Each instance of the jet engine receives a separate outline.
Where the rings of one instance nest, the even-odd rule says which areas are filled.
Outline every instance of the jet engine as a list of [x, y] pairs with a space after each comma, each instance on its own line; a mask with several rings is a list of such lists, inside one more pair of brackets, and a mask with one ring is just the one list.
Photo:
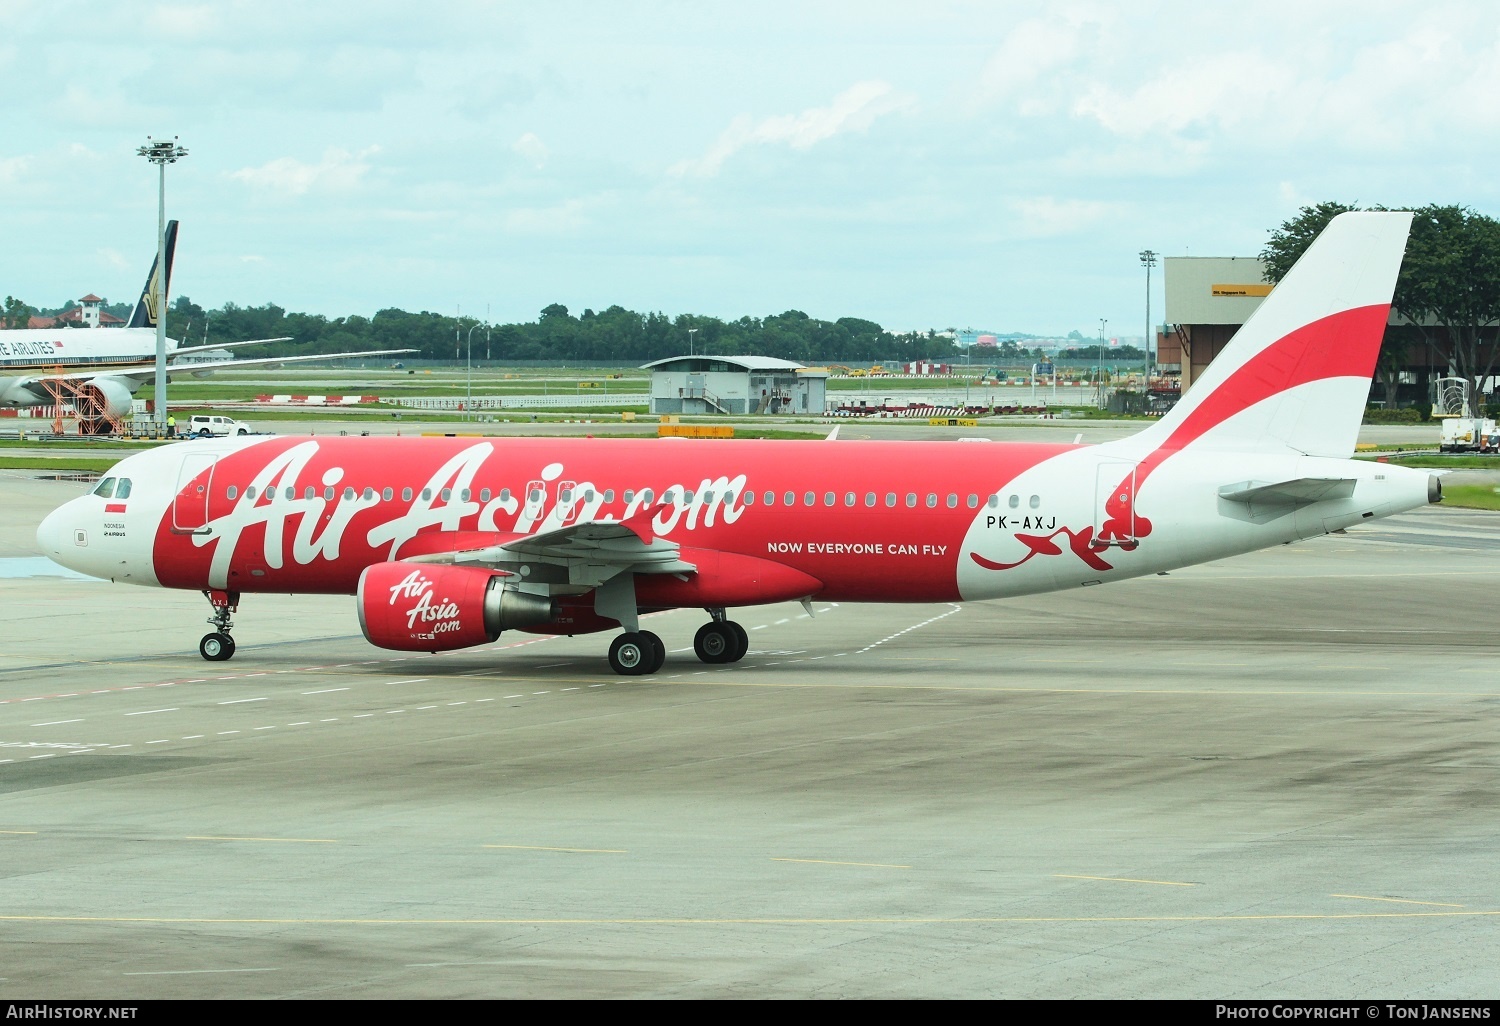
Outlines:
[[78, 385], [74, 391], [73, 400], [83, 434], [108, 434], [112, 429], [111, 422], [117, 421], [132, 411], [132, 393], [121, 381], [107, 377], [97, 377]]
[[359, 619], [364, 636], [374, 645], [393, 650], [438, 652], [494, 642], [503, 630], [552, 621], [558, 615], [552, 599], [505, 587], [506, 573], [485, 568], [386, 561], [369, 567], [362, 573], [357, 592]]

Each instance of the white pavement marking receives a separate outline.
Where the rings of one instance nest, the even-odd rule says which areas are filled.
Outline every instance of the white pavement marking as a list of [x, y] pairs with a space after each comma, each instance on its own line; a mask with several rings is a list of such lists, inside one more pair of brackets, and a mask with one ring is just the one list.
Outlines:
[[59, 725], [72, 723], [83, 722], [83, 719], [69, 719], [71, 720], [54, 721], [32, 724], [33, 727], [39, 727], [53, 725]]
[[348, 687], [335, 688], [301, 693], [305, 696], [331, 693], [350, 690], [349, 686]]
[[258, 697], [256, 698], [250, 698], [246, 699], [222, 701], [216, 704], [222, 705], [239, 704], [269, 700], [267, 697]]
[[165, 712], [180, 711], [175, 707], [171, 708], [167, 708], [134, 712], [126, 713], [125, 716], [132, 716], [147, 715]]
[[412, 678], [414, 679], [409, 679], [387, 682], [387, 686], [391, 686], [414, 683], [423, 682], [427, 681], [429, 678]]

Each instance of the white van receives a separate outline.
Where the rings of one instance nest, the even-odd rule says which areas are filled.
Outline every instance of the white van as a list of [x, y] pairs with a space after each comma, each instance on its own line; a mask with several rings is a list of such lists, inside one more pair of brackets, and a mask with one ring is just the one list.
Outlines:
[[190, 418], [186, 432], [187, 436], [196, 437], [247, 435], [252, 433], [252, 428], [247, 424], [229, 417], [214, 415], [195, 415]]

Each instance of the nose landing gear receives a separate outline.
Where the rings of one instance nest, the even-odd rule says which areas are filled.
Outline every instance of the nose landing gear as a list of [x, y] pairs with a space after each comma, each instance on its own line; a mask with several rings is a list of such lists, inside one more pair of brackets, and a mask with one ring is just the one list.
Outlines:
[[206, 621], [215, 627], [215, 631], [204, 636], [200, 641], [199, 650], [202, 657], [209, 661], [224, 661], [230, 659], [235, 651], [235, 643], [229, 633], [232, 628], [231, 613], [237, 610], [239, 593], [206, 589], [203, 593], [213, 606], [213, 615]]

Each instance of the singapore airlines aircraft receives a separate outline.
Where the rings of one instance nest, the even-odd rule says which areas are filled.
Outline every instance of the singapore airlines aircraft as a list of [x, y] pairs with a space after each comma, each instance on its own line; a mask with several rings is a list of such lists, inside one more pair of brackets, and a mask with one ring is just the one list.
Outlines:
[[[158, 294], [168, 294], [158, 288], [158, 265], [155, 260], [127, 326], [93, 330], [63, 329], [0, 329], [0, 409], [52, 405], [61, 400], [76, 407], [84, 433], [110, 430], [111, 422], [130, 412], [132, 396], [143, 384], [154, 383]], [[289, 340], [278, 338], [185, 347], [166, 339], [168, 367], [197, 375], [217, 369], [242, 369], [308, 361], [408, 353], [408, 349], [236, 360], [214, 359], [222, 350]], [[166, 254], [166, 283], [169, 287], [179, 222], [168, 222]], [[208, 361], [187, 363], [184, 358], [203, 358], [207, 353]]]
[[1407, 213], [1361, 212], [1338, 216], [1169, 415], [1133, 437], [1100, 445], [997, 444], [978, 447], [936, 442], [407, 438], [231, 439], [167, 446], [122, 460], [94, 490], [49, 514], [37, 532], [44, 553], [66, 567], [118, 582], [203, 591], [214, 611], [199, 653], [213, 661], [233, 655], [230, 614], [247, 593], [352, 593], [365, 637], [382, 648], [435, 652], [487, 644], [509, 629], [568, 635], [624, 628], [609, 647], [609, 664], [619, 674], [655, 673], [664, 663], [664, 644], [639, 624], [640, 613], [677, 607], [703, 607], [711, 618], [697, 632], [693, 648], [704, 663], [734, 662], [746, 655], [747, 633], [727, 615], [735, 607], [791, 600], [929, 602], [1002, 598], [1124, 580], [1331, 532], [1441, 500], [1438, 478], [1408, 467], [1350, 460], [1410, 226]]

